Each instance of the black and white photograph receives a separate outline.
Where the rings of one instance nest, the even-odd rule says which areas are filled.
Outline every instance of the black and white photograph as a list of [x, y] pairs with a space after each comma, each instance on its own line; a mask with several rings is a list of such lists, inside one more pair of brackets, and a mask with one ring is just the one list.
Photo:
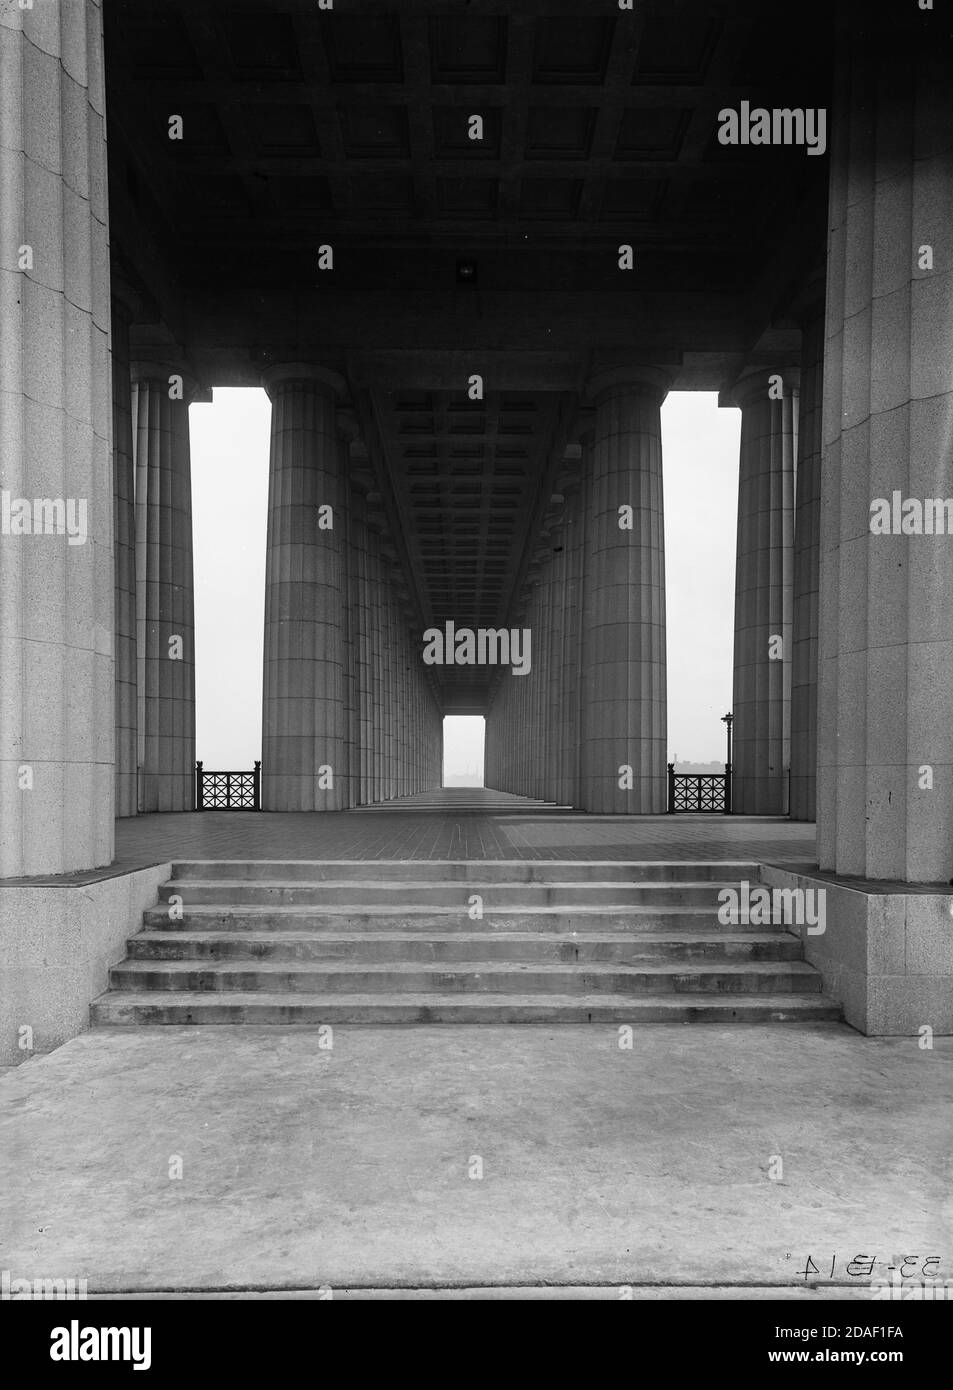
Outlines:
[[[953, 1304], [953, 0], [0, 0], [0, 1299], [8, 1341], [38, 1370], [66, 1363], [180, 1382], [183, 1371], [251, 1374], [242, 1338], [342, 1332], [332, 1303], [617, 1302], [629, 1349], [684, 1370], [827, 1363], [922, 1370]], [[732, 1360], [710, 1360], [707, 1340], [731, 1328]], [[184, 1331], [217, 1327], [194, 1360]], [[286, 1373], [319, 1369], [291, 1345]]]

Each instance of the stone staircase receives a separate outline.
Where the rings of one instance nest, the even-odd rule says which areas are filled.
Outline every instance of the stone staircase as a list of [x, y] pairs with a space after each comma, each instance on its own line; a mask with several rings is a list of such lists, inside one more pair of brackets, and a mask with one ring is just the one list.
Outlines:
[[803, 960], [800, 939], [782, 926], [720, 925], [717, 914], [719, 888], [760, 879], [756, 864], [466, 860], [462, 861], [177, 862], [156, 906], [144, 914], [143, 930], [128, 940], [128, 957], [110, 971], [110, 990], [91, 1005], [94, 1026], [161, 1024], [504, 1023], [715, 1021], [724, 1023], [837, 1020], [841, 1007], [822, 994], [821, 976]]

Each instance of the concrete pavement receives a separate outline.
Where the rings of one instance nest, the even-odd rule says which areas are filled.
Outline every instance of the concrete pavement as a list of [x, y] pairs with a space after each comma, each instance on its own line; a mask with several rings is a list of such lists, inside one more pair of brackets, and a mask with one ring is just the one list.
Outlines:
[[855, 1256], [875, 1257], [874, 1277], [902, 1256], [942, 1257], [934, 1277], [953, 1278], [953, 1039], [921, 1052], [915, 1039], [866, 1039], [840, 1024], [737, 1028], [666, 1025], [634, 1031], [631, 1049], [621, 1048], [616, 1027], [338, 1027], [330, 1038], [314, 1028], [182, 1027], [89, 1033], [0, 1077], [0, 1226], [3, 1265], [16, 1277], [86, 1277], [90, 1292], [155, 1290], [337, 1290], [548, 1285], [649, 1289], [664, 1285], [721, 1290], [868, 1288]]

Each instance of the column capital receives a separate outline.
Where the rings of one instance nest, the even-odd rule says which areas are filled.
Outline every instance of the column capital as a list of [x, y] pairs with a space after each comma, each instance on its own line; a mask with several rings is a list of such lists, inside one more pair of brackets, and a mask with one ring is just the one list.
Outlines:
[[262, 374], [262, 384], [271, 400], [279, 387], [297, 382], [308, 382], [336, 400], [344, 400], [348, 393], [347, 383], [340, 374], [319, 364], [296, 361], [276, 364], [266, 369]]
[[744, 408], [759, 400], [770, 401], [777, 398], [769, 394], [780, 378], [785, 396], [798, 392], [800, 385], [800, 368], [790, 364], [750, 367], [744, 370], [731, 386], [719, 393], [719, 407], [732, 406]]
[[591, 375], [587, 384], [586, 395], [589, 400], [597, 403], [613, 395], [640, 395], [655, 398], [660, 405], [671, 387], [674, 376], [674, 370], [641, 364], [626, 364], [598, 369]]

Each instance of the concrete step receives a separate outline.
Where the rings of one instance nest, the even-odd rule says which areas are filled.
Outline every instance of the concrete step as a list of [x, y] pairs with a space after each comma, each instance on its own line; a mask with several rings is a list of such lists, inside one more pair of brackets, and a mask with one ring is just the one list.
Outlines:
[[[274, 906], [215, 902], [185, 905], [174, 909], [166, 905], [144, 911], [143, 926], [156, 931], [205, 930], [232, 931], [356, 931], [433, 930], [444, 932], [473, 930], [477, 923], [463, 906], [336, 904], [322, 906], [283, 904]], [[645, 931], [686, 930], [719, 934], [726, 932], [759, 933], [784, 930], [783, 924], [770, 925], [737, 923], [729, 926], [720, 923], [713, 907], [630, 906], [525, 907], [506, 905], [486, 910], [478, 923], [484, 932], [564, 932], [580, 931], [619, 932], [628, 935]]]
[[267, 961], [241, 962], [148, 961], [126, 960], [108, 972], [112, 990], [265, 993], [289, 992], [314, 994], [355, 993], [495, 993], [621, 994], [668, 993], [820, 993], [821, 977], [815, 969], [803, 961], [658, 962], [624, 966], [614, 962], [457, 963], [389, 961], [384, 963]]
[[566, 881], [539, 883], [484, 882], [479, 880], [465, 883], [394, 881], [363, 882], [355, 880], [288, 883], [280, 880], [173, 880], [160, 887], [160, 901], [167, 901], [174, 895], [186, 903], [236, 903], [278, 906], [385, 905], [392, 907], [401, 905], [455, 907], [466, 912], [473, 894], [482, 897], [484, 911], [496, 911], [504, 904], [510, 906], [541, 907], [610, 906], [620, 910], [630, 906], [708, 907], [717, 912], [720, 888], [733, 886], [715, 882], [639, 883], [584, 881]]
[[748, 862], [657, 862], [534, 860], [418, 860], [253, 861], [247, 860], [176, 861], [171, 868], [173, 880], [230, 881], [266, 880], [290, 883], [302, 880], [312, 883], [324, 881], [367, 883], [378, 880], [446, 883], [469, 882], [545, 883], [570, 878], [574, 881], [675, 882], [717, 881], [736, 884], [741, 881], [760, 882], [760, 865]]
[[663, 1022], [738, 1024], [833, 1021], [840, 1018], [840, 1006], [823, 995], [765, 994], [636, 996], [603, 994], [490, 994], [463, 996], [441, 993], [385, 997], [359, 993], [328, 996], [289, 996], [284, 994], [172, 992], [162, 995], [144, 992], [118, 992], [104, 995], [92, 1005], [92, 1024], [99, 1026], [137, 1026], [163, 1024], [232, 1024], [279, 1025], [471, 1023], [546, 1024], [589, 1023], [641, 1025]]
[[560, 961], [564, 962], [605, 961], [632, 963], [641, 960], [800, 960], [802, 949], [800, 939], [789, 933], [670, 932], [629, 934], [533, 932], [461, 931], [450, 933], [408, 932], [208, 931], [185, 930], [177, 932], [145, 930], [127, 941], [130, 960], [274, 960], [297, 961], [347, 960], [383, 963], [389, 961]]
[[[803, 942], [780, 922], [723, 924], [718, 919], [720, 890], [760, 881], [760, 868], [747, 862], [695, 863], [567, 861], [310, 861], [266, 862], [213, 860], [177, 862], [156, 906], [143, 915], [145, 930], [129, 939], [127, 959], [110, 971], [110, 991], [93, 1005], [93, 1022], [119, 1026], [139, 1023], [530, 1022], [782, 1021], [838, 1018], [841, 1010], [823, 994], [820, 974], [803, 960]], [[482, 900], [483, 917], [470, 917], [474, 895]]]

